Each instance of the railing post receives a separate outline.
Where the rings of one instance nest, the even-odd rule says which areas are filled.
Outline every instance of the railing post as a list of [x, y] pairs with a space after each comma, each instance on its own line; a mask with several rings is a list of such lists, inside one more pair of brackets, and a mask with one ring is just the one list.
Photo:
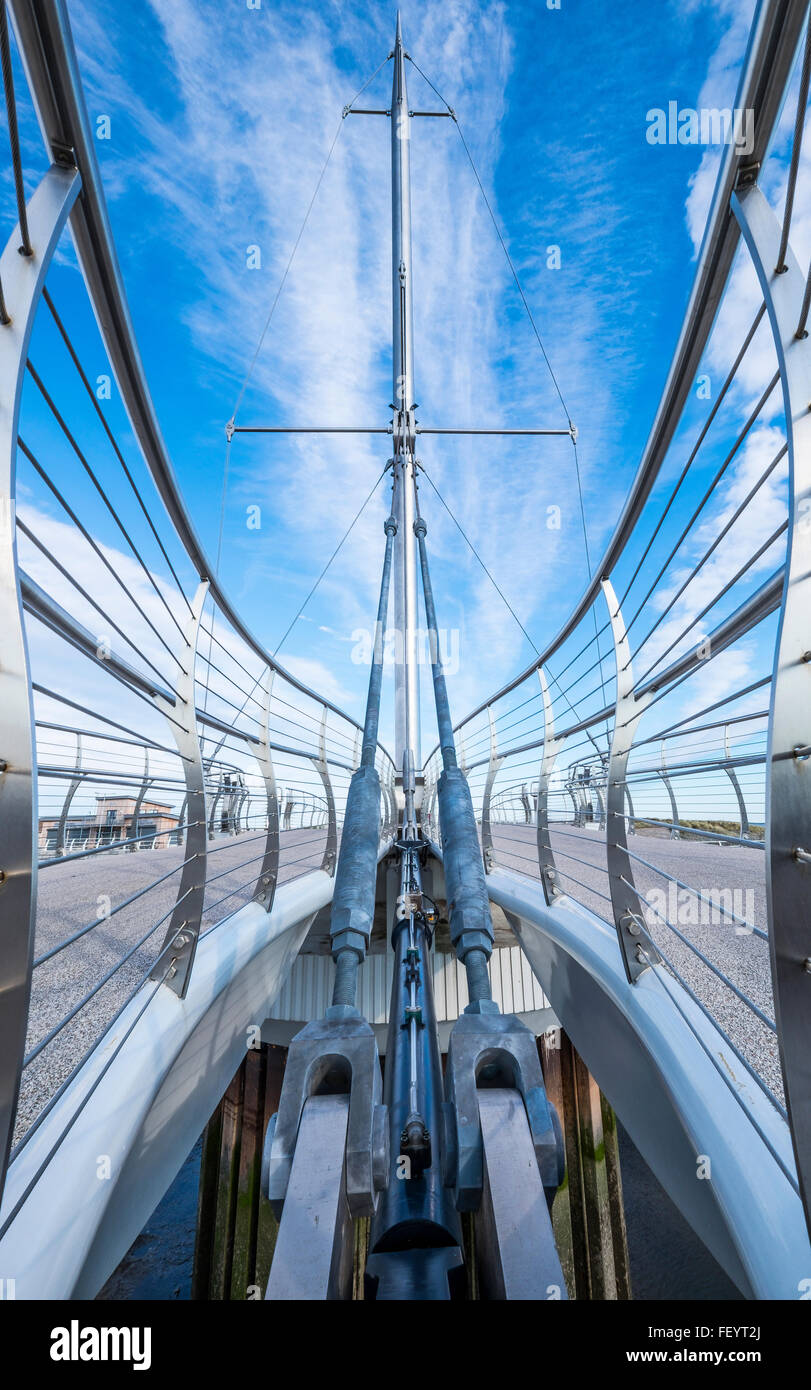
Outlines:
[[134, 852], [140, 848], [139, 835], [139, 814], [148, 788], [151, 783], [149, 775], [149, 748], [145, 745], [144, 754], [144, 772], [138, 794], [135, 800], [130, 825], [130, 832], [127, 836], [125, 827], [125, 838], [131, 838], [133, 842], [125, 848], [129, 851]]
[[678, 808], [674, 789], [667, 771], [665, 743], [662, 739], [661, 750], [661, 769], [660, 776], [667, 790], [670, 802], [672, 827], [669, 838], [677, 840], [681, 838], [680, 832], [677, 827], [678, 821]]
[[17, 433], [28, 345], [45, 276], [81, 182], [76, 168], [50, 167], [28, 203], [27, 214], [32, 256], [21, 255], [21, 231], [16, 225], [0, 259], [0, 275], [10, 322], [0, 325], [0, 603], [3, 633], [0, 669], [0, 913], [3, 921], [0, 981], [0, 1192], [4, 1177], [18, 1097], [31, 982], [32, 949], [35, 925], [38, 846], [35, 724], [27, 646], [18, 574], [15, 520]]
[[323, 783], [327, 805], [327, 838], [321, 868], [330, 875], [334, 875], [337, 857], [337, 826], [334, 795], [332, 787], [327, 759], [326, 738], [328, 709], [324, 704], [319, 735], [319, 753], [316, 765]]
[[188, 803], [188, 795], [185, 793], [178, 817], [176, 827], [170, 837], [170, 843], [181, 844], [183, 839], [183, 828], [185, 823]]
[[806, 327], [799, 328], [806, 281], [790, 246], [786, 248], [782, 273], [776, 273], [782, 230], [762, 191], [755, 184], [732, 195], [732, 207], [755, 266], [771, 327], [782, 385], [788, 448], [789, 488], [789, 519], [784, 585], [775, 655], [767, 753], [766, 819], [766, 884], [772, 978], [782, 1069], [799, 1181], [811, 1232], [811, 910], [811, 643], [808, 636], [811, 599], [811, 344]]
[[235, 815], [235, 834], [241, 834], [245, 828], [242, 823], [243, 811], [248, 796], [248, 792], [247, 788], [243, 786], [238, 797]]
[[[750, 824], [742, 789], [734, 767], [728, 765], [725, 770], [735, 793], [739, 809], [740, 837], [747, 838], [750, 834]], [[724, 745], [725, 757], [729, 761], [731, 757], [729, 737], [729, 726], [724, 725]]]
[[153, 697], [157, 705], [168, 717], [183, 764], [186, 784], [187, 816], [184, 862], [178, 889], [178, 896], [163, 945], [151, 973], [151, 979], [162, 981], [181, 998], [185, 997], [198, 941], [205, 897], [207, 845], [205, 779], [195, 706], [195, 667], [200, 624], [208, 590], [208, 581], [200, 582], [192, 606], [192, 614], [188, 621], [185, 655], [186, 669], [180, 668], [176, 686], [177, 702], [171, 706], [161, 694]]
[[71, 779], [66, 792], [58, 824], [54, 857], [60, 858], [64, 855], [65, 845], [65, 835], [69, 811], [76, 792], [83, 781], [81, 769], [82, 757], [82, 739], [81, 732], [76, 733], [76, 761], [75, 770], [77, 775]]
[[594, 784], [592, 789], [597, 800], [599, 811], [598, 829], [604, 829], [606, 822], [606, 807], [604, 791], [598, 784]]
[[267, 829], [264, 855], [257, 880], [254, 897], [269, 912], [273, 904], [278, 877], [280, 848], [279, 804], [270, 744], [270, 712], [274, 674], [273, 668], [268, 668], [262, 713], [261, 742], [256, 755], [265, 787], [267, 802]]
[[610, 895], [620, 948], [628, 979], [633, 984], [648, 966], [659, 962], [661, 958], [647, 930], [627, 848], [626, 822], [624, 815], [627, 765], [635, 731], [647, 702], [635, 699], [629, 644], [624, 622], [611, 582], [604, 578], [602, 586], [608, 610], [616, 661], [616, 694], [614, 723], [608, 769], [606, 851]]
[[[218, 778], [216, 791], [212, 799], [208, 823], [208, 840], [214, 840], [214, 826], [217, 806], [223, 794], [223, 778], [224, 774], [221, 771], [216, 774]], [[209, 768], [209, 774], [214, 769], [211, 764]]]
[[537, 848], [541, 880], [547, 904], [551, 905], [560, 891], [557, 885], [557, 871], [551, 844], [548, 802], [550, 782], [555, 762], [561, 742], [555, 737], [553, 707], [543, 669], [539, 666], [538, 675], [543, 705], [544, 725], [544, 738], [538, 786], [537, 807]]
[[481, 837], [485, 870], [488, 874], [494, 866], [495, 861], [492, 834], [490, 806], [493, 784], [503, 761], [498, 755], [496, 728], [492, 708], [488, 706], [490, 741], [489, 761], [482, 802]]

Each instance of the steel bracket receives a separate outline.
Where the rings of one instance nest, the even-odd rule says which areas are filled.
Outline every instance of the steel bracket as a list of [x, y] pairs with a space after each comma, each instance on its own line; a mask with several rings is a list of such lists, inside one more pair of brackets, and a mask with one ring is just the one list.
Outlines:
[[308, 1024], [290, 1044], [278, 1114], [272, 1120], [266, 1135], [262, 1163], [262, 1188], [278, 1217], [282, 1214], [294, 1161], [304, 1107], [309, 1097], [342, 1094], [349, 1095], [349, 1114], [346, 1145], [346, 1195], [352, 1217], [373, 1215], [379, 1194], [388, 1182], [389, 1152], [387, 1107], [382, 1104], [382, 1077], [375, 1033], [366, 1020], [359, 1015], [318, 1020]]
[[542, 1184], [550, 1198], [563, 1180], [565, 1165], [560, 1126], [547, 1097], [534, 1034], [514, 1015], [462, 1015], [451, 1030], [446, 1071], [447, 1101], [442, 1110], [445, 1133], [443, 1182], [454, 1189], [457, 1209], [463, 1211], [477, 1210], [482, 1200], [484, 1172], [480, 1098], [483, 1091], [494, 1088], [511, 1089], [521, 1095]]

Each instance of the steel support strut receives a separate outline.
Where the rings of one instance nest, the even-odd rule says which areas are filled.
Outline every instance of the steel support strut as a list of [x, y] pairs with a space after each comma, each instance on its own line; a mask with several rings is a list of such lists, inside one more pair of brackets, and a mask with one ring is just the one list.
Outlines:
[[[439, 780], [439, 807], [451, 940], [466, 969], [470, 1002], [451, 1030], [446, 1073], [447, 1104], [443, 1107], [443, 1177], [459, 1211], [477, 1211], [482, 1287], [493, 1297], [547, 1298], [551, 1286], [561, 1298], [567, 1296], [544, 1192], [552, 1196], [563, 1179], [563, 1151], [559, 1124], [546, 1096], [535, 1038], [514, 1015], [502, 1016], [492, 996], [488, 968], [493, 942], [492, 922], [469, 785], [456, 761], [452, 722], [438, 645], [436, 615], [425, 540], [427, 526], [421, 517], [416, 521], [443, 771]], [[528, 1244], [515, 1237], [515, 1224], [524, 1221]], [[491, 769], [496, 753], [491, 743]]]
[[404, 807], [401, 837], [396, 846], [398, 895], [391, 907], [390, 927], [394, 961], [385, 1072], [384, 1100], [388, 1108], [391, 1158], [388, 1184], [372, 1223], [366, 1285], [367, 1297], [382, 1300], [447, 1300], [463, 1293], [463, 1265], [460, 1223], [450, 1194], [443, 1185], [442, 1071], [432, 987], [431, 932], [434, 910], [423, 890], [424, 843], [419, 837], [414, 806], [415, 788], [413, 764], [406, 757], [403, 775]]
[[354, 1010], [358, 969], [368, 947], [373, 922], [380, 829], [381, 786], [375, 764], [393, 547], [398, 525], [392, 515], [385, 522], [386, 539], [360, 763], [351, 780], [347, 798], [330, 925], [333, 958], [337, 966], [332, 1003], [333, 1009]]

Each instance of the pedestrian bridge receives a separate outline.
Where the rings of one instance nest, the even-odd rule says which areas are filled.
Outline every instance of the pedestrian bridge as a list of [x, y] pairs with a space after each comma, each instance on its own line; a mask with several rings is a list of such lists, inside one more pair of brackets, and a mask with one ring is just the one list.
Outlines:
[[[333, 983], [328, 924], [349, 788], [361, 761], [364, 727], [282, 667], [245, 623], [200, 543], [167, 454], [133, 331], [64, 0], [9, 0], [2, 10], [3, 65], [17, 222], [0, 259], [0, 593], [4, 610], [0, 677], [0, 1156], [3, 1160], [0, 1271], [24, 1298], [93, 1297], [132, 1243], [205, 1126], [258, 1029], [266, 1041], [289, 1041], [296, 1026], [323, 1016]], [[491, 998], [539, 1032], [562, 1026], [654, 1173], [741, 1291], [750, 1298], [798, 1298], [811, 1273], [807, 1218], [811, 1183], [811, 351], [808, 333], [811, 281], [792, 250], [792, 206], [807, 167], [801, 156], [808, 89], [808, 5], [797, 0], [759, 0], [735, 106], [753, 112], [754, 149], [725, 146], [689, 301], [647, 444], [611, 542], [555, 640], [454, 726], [455, 754], [472, 796], [496, 938], [489, 968]], [[404, 801], [402, 764], [380, 743], [372, 761], [380, 784], [378, 904], [357, 998], [383, 1049], [393, 955], [387, 936], [399, 889], [390, 881]], [[416, 808], [438, 920], [431, 958], [441, 1044], [468, 1002], [466, 972], [451, 950], [438, 802], [443, 757], [438, 745], [415, 771]], [[125, 439], [76, 346], [92, 322], [132, 430]], [[18, 127], [36, 118], [43, 141], [39, 161], [24, 167]], [[405, 458], [420, 427], [393, 422], [391, 446]], [[82, 273], [71, 281], [54, 273], [70, 238]], [[707, 402], [694, 389], [709, 360], [721, 382]], [[110, 1179], [97, 1178], [98, 1155], [110, 1156]], [[431, 552], [430, 490], [421, 490]], [[711, 1157], [711, 1182], [696, 1173], [702, 1155]]]

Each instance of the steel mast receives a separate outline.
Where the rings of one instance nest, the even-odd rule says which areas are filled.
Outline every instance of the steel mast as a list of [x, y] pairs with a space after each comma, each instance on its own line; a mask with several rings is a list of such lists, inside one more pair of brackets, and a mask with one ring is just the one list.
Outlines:
[[395, 677], [395, 763], [401, 771], [410, 752], [413, 768], [420, 766], [419, 675], [417, 661], [417, 566], [414, 521], [415, 424], [414, 415], [412, 274], [410, 172], [410, 122], [400, 16], [397, 12], [391, 113], [393, 369], [393, 422], [394, 512], [398, 525], [394, 555], [396, 652]]

